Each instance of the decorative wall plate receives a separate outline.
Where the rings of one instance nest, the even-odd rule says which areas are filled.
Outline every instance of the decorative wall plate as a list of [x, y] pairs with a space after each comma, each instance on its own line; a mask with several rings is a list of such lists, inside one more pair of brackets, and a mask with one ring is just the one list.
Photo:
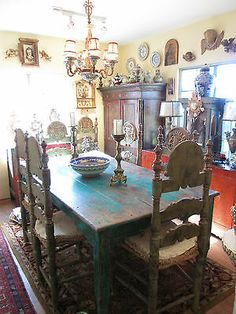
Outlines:
[[153, 67], [155, 68], [159, 66], [161, 61], [160, 54], [156, 51], [155, 51], [151, 54], [150, 61], [150, 62], [152, 66]]
[[149, 52], [149, 48], [148, 44], [144, 42], [145, 43], [140, 44], [140, 46], [138, 48], [138, 56], [141, 61], [143, 61], [147, 59]]
[[126, 63], [126, 68], [128, 72], [132, 71], [136, 64], [136, 62], [134, 58], [129, 58]]

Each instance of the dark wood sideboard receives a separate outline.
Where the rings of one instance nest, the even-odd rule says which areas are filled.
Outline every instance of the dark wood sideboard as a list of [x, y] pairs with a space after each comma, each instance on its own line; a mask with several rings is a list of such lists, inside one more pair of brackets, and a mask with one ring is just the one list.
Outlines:
[[[221, 194], [215, 198], [213, 216], [213, 222], [217, 223], [227, 228], [231, 228], [232, 226], [231, 208], [236, 202], [236, 170], [231, 169], [226, 165], [221, 165], [219, 166], [213, 165], [212, 174], [211, 189], [217, 191]], [[142, 153], [142, 160], [141, 165], [146, 168], [151, 169], [155, 155], [153, 151], [143, 150]], [[164, 155], [162, 159], [164, 163], [168, 161], [168, 157]]]
[[[143, 149], [151, 149], [155, 147], [158, 127], [163, 122], [159, 115], [161, 101], [165, 99], [166, 93], [166, 84], [162, 83], [135, 83], [131, 84], [122, 84], [117, 86], [97, 88], [101, 93], [103, 98], [104, 112], [104, 152], [112, 156], [115, 156], [115, 143], [111, 136], [113, 129], [113, 119], [122, 119], [123, 123], [127, 121], [133, 124], [139, 133], [139, 126], [142, 125], [142, 142], [141, 144]], [[138, 141], [136, 141], [127, 147], [123, 147], [123, 150], [128, 150], [137, 157], [138, 151]]]

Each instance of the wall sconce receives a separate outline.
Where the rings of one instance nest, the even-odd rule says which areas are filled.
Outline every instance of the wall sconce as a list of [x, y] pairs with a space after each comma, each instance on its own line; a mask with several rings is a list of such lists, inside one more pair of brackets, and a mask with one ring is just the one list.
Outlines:
[[171, 130], [172, 126], [172, 118], [175, 117], [179, 117], [183, 116], [183, 108], [181, 102], [177, 101], [163, 101], [162, 103], [161, 101], [160, 113], [160, 117], [168, 118], [167, 123], [166, 134]]

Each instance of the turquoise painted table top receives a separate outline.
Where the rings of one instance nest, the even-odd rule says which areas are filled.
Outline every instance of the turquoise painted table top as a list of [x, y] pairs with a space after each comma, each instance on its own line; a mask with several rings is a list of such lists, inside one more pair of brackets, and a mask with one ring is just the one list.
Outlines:
[[[87, 178], [83, 177], [72, 169], [68, 164], [70, 160], [63, 158], [50, 165], [51, 173], [51, 191], [77, 215], [96, 230], [103, 229], [116, 224], [120, 224], [139, 219], [146, 216], [151, 216], [152, 210], [152, 171], [146, 169], [126, 162], [122, 162], [122, 166], [127, 176], [127, 186], [120, 184], [110, 186], [110, 179], [114, 172], [116, 162], [112, 160], [110, 166], [99, 176], [91, 178]], [[162, 206], [165, 206], [166, 201], [174, 201], [184, 195], [179, 192], [172, 192], [162, 196]]]

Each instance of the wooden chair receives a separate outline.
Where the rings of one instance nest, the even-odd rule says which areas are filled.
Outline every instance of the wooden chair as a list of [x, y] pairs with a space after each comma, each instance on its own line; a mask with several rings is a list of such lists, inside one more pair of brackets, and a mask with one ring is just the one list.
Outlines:
[[[153, 214], [150, 228], [145, 230], [143, 234], [128, 238], [123, 244], [124, 248], [147, 263], [149, 267], [148, 294], [148, 313], [152, 314], [167, 311], [171, 308], [182, 302], [188, 302], [192, 299], [191, 306], [194, 313], [200, 313], [199, 303], [200, 301], [200, 291], [204, 273], [204, 268], [209, 246], [211, 215], [209, 212], [209, 190], [211, 179], [211, 164], [212, 160], [211, 149], [211, 142], [209, 141], [207, 145], [207, 151], [204, 158], [203, 152], [200, 146], [193, 141], [186, 140], [175, 146], [170, 154], [167, 169], [165, 176], [161, 175], [162, 168], [161, 161], [162, 149], [158, 144], [155, 149], [156, 158], [153, 165], [154, 174], [152, 186], [153, 204]], [[192, 279], [193, 283], [193, 287], [189, 294], [181, 297], [162, 308], [160, 306], [158, 295], [158, 281], [160, 277], [160, 270], [168, 268], [175, 265], [179, 265], [186, 261], [190, 261], [195, 264], [194, 273]], [[173, 202], [164, 207], [161, 198], [167, 199], [163, 194], [187, 188], [195, 188], [200, 186], [200, 191], [199, 198], [188, 198]], [[201, 215], [199, 224], [192, 223], [188, 222], [188, 218], [195, 214]], [[118, 281], [123, 282], [117, 275]], [[135, 286], [131, 289], [135, 292]], [[142, 296], [143, 301], [147, 299]], [[132, 273], [129, 269], [127, 273]]]
[[47, 152], [49, 156], [54, 156], [71, 155], [71, 138], [68, 134], [66, 125], [62, 122], [61, 123], [59, 115], [54, 108], [53, 110], [52, 108], [50, 115], [50, 123], [47, 127], [47, 132], [46, 136], [43, 137], [43, 139], [47, 144]]
[[[32, 193], [33, 201], [31, 202], [32, 210], [36, 220], [33, 233], [33, 248], [35, 257], [39, 282], [42, 284], [46, 282], [50, 289], [53, 307], [55, 313], [59, 312], [58, 307], [58, 302], [59, 284], [73, 280], [84, 274], [73, 275], [72, 277], [59, 278], [58, 274], [59, 266], [57, 259], [57, 252], [61, 253], [63, 248], [67, 248], [70, 246], [77, 245], [77, 250], [84, 238], [79, 232], [71, 219], [61, 211], [54, 211], [50, 193], [50, 171], [48, 167], [48, 156], [46, 150], [47, 145], [43, 140], [41, 147], [34, 137], [28, 137], [28, 150], [27, 154], [29, 159], [29, 169], [31, 180]], [[42, 249], [45, 249], [47, 259], [43, 259]], [[46, 260], [47, 260], [48, 269], [45, 269]], [[69, 266], [73, 266], [72, 262]]]
[[132, 122], [126, 121], [124, 124], [124, 128], [125, 138], [121, 142], [122, 149], [123, 149], [121, 153], [122, 159], [128, 162], [134, 163], [138, 165], [141, 165], [142, 151], [143, 133], [142, 128], [142, 124], [139, 124], [138, 129], [136, 127]]
[[23, 232], [23, 236], [24, 242], [28, 242], [29, 240], [28, 227], [28, 220], [27, 215], [28, 217], [29, 199], [28, 183], [27, 170], [27, 166], [26, 147], [26, 143], [25, 138], [27, 135], [19, 128], [15, 130], [15, 145], [16, 166], [18, 181], [17, 179], [18, 185], [18, 193], [19, 201], [21, 212], [21, 221]]
[[78, 122], [78, 124], [76, 128], [76, 135], [77, 147], [78, 153], [83, 153], [89, 151], [98, 149], [98, 125], [97, 118], [95, 118], [94, 124], [91, 118], [87, 117], [82, 117]]

